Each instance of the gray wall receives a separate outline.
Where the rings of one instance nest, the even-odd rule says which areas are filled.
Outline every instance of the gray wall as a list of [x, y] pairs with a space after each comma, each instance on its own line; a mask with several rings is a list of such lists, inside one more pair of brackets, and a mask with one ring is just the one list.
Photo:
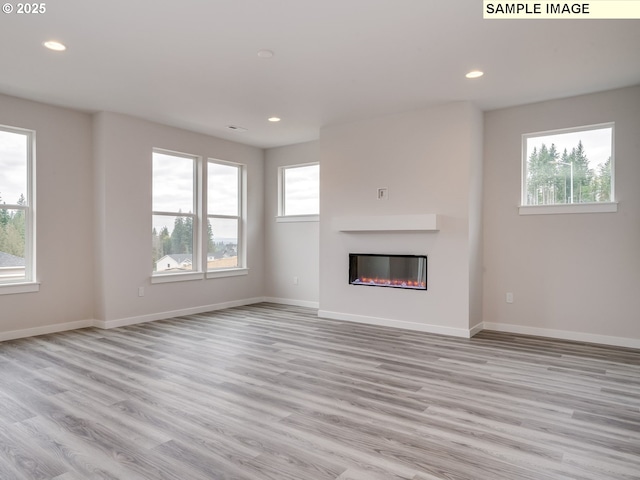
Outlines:
[[[99, 235], [97, 274], [99, 278], [96, 294], [99, 307], [96, 311], [96, 319], [106, 322], [141, 319], [187, 309], [205, 309], [209, 306], [263, 296], [264, 271], [263, 226], [263, 150], [256, 148], [112, 113], [100, 113], [95, 116], [94, 136], [96, 140], [95, 157], [99, 187], [95, 205], [97, 228]], [[150, 247], [151, 224], [152, 148], [158, 148], [239, 163], [247, 165], [248, 210], [247, 217], [248, 252], [247, 257], [249, 275], [213, 279], [155, 284], [150, 283], [151, 266]], [[139, 286], [145, 287], [145, 297], [138, 297]]]
[[[321, 309], [353, 319], [429, 329], [440, 326], [444, 334], [468, 331], [483, 321], [484, 327], [620, 344], [624, 338], [640, 346], [640, 327], [637, 321], [640, 305], [640, 191], [640, 86], [484, 113], [484, 137], [481, 114], [469, 104], [459, 103], [323, 128], [320, 140], [266, 151], [113, 113], [93, 115], [0, 95], [0, 124], [37, 130], [38, 279], [42, 285], [39, 293], [0, 295], [0, 339], [13, 337], [16, 331], [31, 334], [89, 325], [96, 319], [103, 323], [156, 318], [173, 312], [266, 297], [311, 305], [319, 301]], [[151, 150], [153, 146], [244, 163], [249, 169], [249, 275], [242, 277], [150, 285], [149, 237], [151, 200]], [[608, 122], [616, 123], [616, 196], [620, 203], [618, 213], [519, 216], [522, 133]], [[354, 249], [429, 254], [429, 291], [423, 297], [420, 292], [394, 292], [347, 285], [346, 254]], [[277, 224], [277, 166], [321, 161], [321, 222], [317, 223]], [[435, 212], [443, 217], [438, 233], [341, 234], [332, 227], [332, 218], [348, 215], [390, 215]], [[374, 198], [377, 187], [389, 187], [390, 200], [381, 203]], [[515, 303], [505, 304], [505, 292], [514, 292]], [[138, 286], [145, 286], [145, 297], [137, 297]]]
[[[277, 181], [279, 167], [320, 161], [319, 142], [313, 141], [300, 144], [266, 150], [265, 159], [265, 270], [268, 280], [265, 284], [265, 295], [273, 299], [302, 305], [317, 306], [319, 298], [319, 222], [294, 222], [280, 223], [276, 222], [278, 198]], [[293, 276], [298, 277], [298, 285], [293, 284]]]
[[[530, 333], [560, 335], [564, 332], [580, 332], [585, 340], [608, 341], [604, 336], [640, 339], [640, 187], [640, 87], [629, 88], [494, 111], [485, 114], [484, 185], [484, 260], [486, 268], [484, 282], [484, 320], [490, 327]], [[521, 135], [526, 133], [607, 122], [615, 121], [615, 172], [616, 192], [619, 208], [617, 213], [608, 213], [522, 216], [518, 214], [521, 179]], [[514, 292], [514, 304], [505, 302], [505, 292]]]
[[65, 325], [69, 328], [90, 324], [93, 317], [93, 268], [94, 244], [92, 214], [93, 197], [92, 176], [91, 118], [88, 114], [6, 96], [0, 94], [0, 124], [28, 129], [36, 130], [36, 175], [37, 243], [36, 247], [37, 267], [37, 279], [41, 284], [39, 292], [7, 295], [0, 295], [0, 339], [13, 336], [5, 332], [34, 329], [33, 333], [44, 333], [52, 326]]
[[[261, 299], [264, 294], [264, 197], [264, 150], [112, 113], [87, 114], [21, 99], [0, 95], [0, 124], [36, 130], [37, 281], [41, 283], [40, 292], [0, 295], [0, 340], [98, 324], [107, 326], [165, 317], [177, 314]], [[151, 226], [151, 153], [153, 146], [246, 164], [248, 188], [247, 201], [248, 275], [197, 281], [151, 284], [150, 232]], [[145, 296], [138, 297], [138, 287], [145, 287]]]

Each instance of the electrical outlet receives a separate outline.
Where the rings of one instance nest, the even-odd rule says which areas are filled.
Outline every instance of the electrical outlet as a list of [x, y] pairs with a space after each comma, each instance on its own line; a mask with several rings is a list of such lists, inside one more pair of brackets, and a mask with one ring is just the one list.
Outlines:
[[514, 302], [514, 298], [513, 293], [509, 292], [507, 292], [506, 295], [506, 303], [512, 303]]
[[299, 285], [299, 278], [296, 276], [294, 276], [293, 279], [293, 284], [295, 285]]
[[139, 287], [138, 290], [138, 295], [139, 297], [143, 297], [144, 295], [144, 287]]

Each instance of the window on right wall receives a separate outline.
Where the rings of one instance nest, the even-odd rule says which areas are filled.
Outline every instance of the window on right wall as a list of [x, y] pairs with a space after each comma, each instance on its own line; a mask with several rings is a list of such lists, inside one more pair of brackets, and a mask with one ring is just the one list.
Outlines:
[[603, 124], [527, 134], [523, 135], [522, 144], [523, 157], [522, 162], [522, 194], [520, 214], [613, 212], [617, 210], [614, 192], [614, 123]]

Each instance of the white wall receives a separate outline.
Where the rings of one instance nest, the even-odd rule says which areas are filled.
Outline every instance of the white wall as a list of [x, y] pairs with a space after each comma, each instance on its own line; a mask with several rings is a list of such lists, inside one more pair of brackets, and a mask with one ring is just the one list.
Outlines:
[[[161, 125], [114, 113], [98, 113], [94, 120], [94, 151], [98, 185], [96, 189], [96, 230], [100, 240], [97, 246], [98, 251], [96, 316], [98, 320], [110, 325], [154, 318], [167, 312], [201, 309], [214, 305], [237, 302], [262, 296], [264, 290], [263, 153], [261, 149]], [[240, 163], [247, 165], [248, 210], [247, 217], [248, 252], [247, 257], [249, 272], [246, 276], [157, 284], [150, 283], [152, 265], [150, 253], [152, 193], [152, 148], [159, 148]], [[145, 288], [144, 298], [137, 295], [140, 286]]]
[[[484, 283], [484, 321], [494, 328], [611, 343], [626, 344], [619, 339], [637, 339], [633, 345], [640, 345], [640, 245], [640, 87], [629, 88], [489, 112], [485, 114], [484, 255], [486, 269]], [[518, 207], [520, 199], [521, 159], [521, 135], [526, 133], [608, 122], [615, 121], [615, 170], [616, 196], [620, 203], [618, 213], [519, 216]], [[514, 304], [505, 304], [505, 292], [514, 292]]]
[[[479, 242], [480, 209], [473, 207], [482, 201], [478, 178], [482, 176], [481, 160], [482, 115], [471, 104], [460, 102], [432, 108], [323, 128], [320, 137], [321, 169], [320, 272], [320, 315], [467, 336], [470, 328], [481, 320], [481, 294], [469, 287], [478, 276], [481, 253], [475, 243]], [[348, 256], [350, 252], [365, 253], [428, 254], [428, 292], [404, 291], [396, 289], [354, 286], [348, 284]], [[335, 217], [417, 214], [434, 213], [441, 216], [440, 232], [416, 233], [344, 233], [336, 231], [332, 224]], [[387, 201], [376, 200], [378, 187], [388, 187], [389, 197]]]
[[[312, 306], [317, 306], [319, 299], [319, 222], [295, 222], [279, 223], [275, 221], [278, 211], [278, 167], [320, 161], [319, 141], [310, 142], [266, 150], [265, 155], [265, 277], [269, 279], [265, 284], [265, 296], [289, 303]], [[298, 285], [294, 285], [293, 276], [298, 278]]]
[[[640, 345], [640, 327], [637, 321], [640, 305], [640, 191], [640, 86], [485, 113], [483, 138], [481, 114], [469, 104], [460, 103], [323, 128], [320, 141], [268, 150], [265, 163], [260, 149], [110, 113], [93, 115], [0, 95], [0, 124], [37, 130], [38, 281], [42, 283], [39, 293], [0, 295], [0, 339], [88, 325], [95, 318], [104, 323], [153, 318], [177, 311], [231, 303], [265, 296], [303, 302], [320, 302], [321, 312], [350, 320], [375, 322], [461, 335], [483, 321], [490, 328], [622, 344]], [[245, 163], [249, 171], [249, 275], [242, 277], [150, 285], [151, 148], [158, 147]], [[519, 216], [521, 161], [521, 137], [523, 133], [611, 121], [616, 123], [616, 197], [620, 201], [618, 213], [596, 214]], [[426, 253], [429, 257], [427, 292], [348, 286], [347, 253], [356, 250], [377, 253]], [[321, 160], [321, 224], [275, 224], [277, 166]], [[334, 217], [435, 213], [441, 215], [441, 231], [433, 233], [347, 234], [332, 229]], [[390, 198], [385, 203], [374, 199], [377, 187], [388, 187]], [[504, 303], [507, 290], [516, 296], [513, 304]], [[145, 286], [145, 297], [138, 297], [138, 286]], [[292, 277], [299, 276], [300, 284], [294, 287]], [[484, 140], [484, 162], [479, 161]]]
[[28, 331], [34, 334], [57, 329], [90, 324], [93, 318], [93, 240], [92, 207], [93, 203], [92, 180], [91, 119], [88, 114], [7, 96], [0, 95], [0, 124], [34, 130], [36, 134], [37, 281], [41, 282], [40, 292], [6, 295], [0, 295], [0, 339], [12, 337], [11, 331]]

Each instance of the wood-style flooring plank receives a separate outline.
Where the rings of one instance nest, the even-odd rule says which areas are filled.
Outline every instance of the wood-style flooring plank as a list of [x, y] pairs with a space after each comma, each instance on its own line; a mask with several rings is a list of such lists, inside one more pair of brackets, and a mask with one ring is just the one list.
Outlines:
[[317, 318], [315, 310], [264, 303], [108, 330], [91, 328], [0, 343], [0, 480], [157, 480], [578, 480], [640, 480], [640, 351], [621, 348], [485, 331], [470, 340]]

